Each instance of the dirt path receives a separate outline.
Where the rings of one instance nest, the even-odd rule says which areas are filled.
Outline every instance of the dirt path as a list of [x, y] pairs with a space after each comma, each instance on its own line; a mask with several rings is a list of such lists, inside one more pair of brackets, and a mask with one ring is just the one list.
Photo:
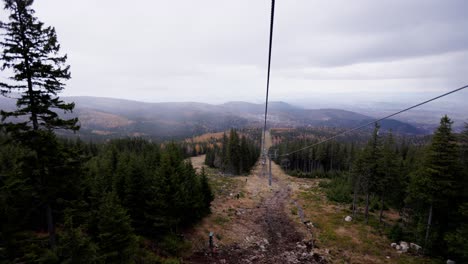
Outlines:
[[[247, 179], [243, 190], [246, 194], [244, 201], [238, 203], [236, 210], [236, 217], [225, 228], [227, 233], [231, 235], [229, 243], [221, 245], [212, 253], [207, 249], [199, 251], [185, 261], [189, 263], [318, 263], [325, 262], [317, 255], [312, 253], [312, 246], [311, 237], [307, 235], [306, 227], [291, 218], [288, 207], [292, 206], [291, 195], [293, 187], [285, 174], [276, 164], [272, 163], [273, 185], [269, 187], [267, 178], [263, 171], [260, 161], [252, 173]], [[267, 135], [267, 146], [271, 146], [271, 137]]]

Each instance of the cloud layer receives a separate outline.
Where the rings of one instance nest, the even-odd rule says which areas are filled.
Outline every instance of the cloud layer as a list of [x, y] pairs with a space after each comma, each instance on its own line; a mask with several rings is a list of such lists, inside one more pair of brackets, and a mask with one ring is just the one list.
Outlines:
[[[38, 17], [47, 24], [55, 26], [64, 52], [68, 54], [73, 76], [65, 95], [88, 95], [127, 98], [148, 101], [201, 101], [215, 103], [236, 100], [263, 102], [265, 89], [270, 5], [270, 1], [234, 0], [210, 0], [146, 1], [96, 0], [65, 1], [61, 0], [38, 0], [35, 4]], [[297, 0], [293, 1], [277, 1], [272, 64], [271, 95], [273, 100], [292, 101], [305, 98], [331, 100], [334, 94], [348, 94], [347, 100], [371, 98], [384, 100], [396, 94], [407, 94], [416, 100], [426, 92], [442, 92], [462, 86], [467, 81], [468, 57], [468, 15], [468, 2], [463, 0], [445, 0], [327, 1]], [[468, 99], [468, 92], [458, 95]]]

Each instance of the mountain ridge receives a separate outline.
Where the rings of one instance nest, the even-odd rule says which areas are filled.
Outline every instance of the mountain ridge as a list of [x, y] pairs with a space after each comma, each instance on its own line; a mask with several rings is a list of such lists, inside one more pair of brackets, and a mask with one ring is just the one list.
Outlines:
[[[232, 128], [241, 128], [251, 126], [262, 126], [264, 118], [264, 104], [239, 101], [235, 101], [218, 104], [212, 104], [196, 102], [166, 102], [156, 103], [114, 98], [85, 96], [62, 97], [65, 102], [74, 102], [76, 106], [73, 114], [67, 114], [66, 117], [79, 117], [82, 129], [79, 134], [88, 135], [111, 135], [117, 137], [138, 135], [159, 138], [180, 138], [208, 132], [217, 132]], [[348, 128], [353, 127], [371, 122], [374, 118], [356, 112], [334, 108], [308, 109], [292, 105], [286, 102], [278, 101], [269, 102], [268, 117], [268, 124], [272, 127], [286, 127], [319, 126]], [[410, 124], [396, 120], [384, 120], [380, 123], [384, 130], [392, 130], [397, 133], [408, 134], [423, 134], [427, 132]], [[9, 111], [14, 105], [13, 100], [2, 97], [0, 101], [0, 108], [6, 107]]]

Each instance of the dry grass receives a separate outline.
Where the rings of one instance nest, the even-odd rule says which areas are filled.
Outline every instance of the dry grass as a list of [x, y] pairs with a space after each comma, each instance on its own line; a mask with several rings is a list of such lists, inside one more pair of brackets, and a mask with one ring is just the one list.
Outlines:
[[200, 171], [203, 166], [204, 168], [205, 164], [204, 165], [206, 155], [198, 155], [200, 156], [191, 157], [190, 160], [192, 164], [193, 167], [198, 171]]
[[221, 139], [223, 136], [224, 132], [219, 132], [217, 133], [208, 133], [195, 137], [188, 139], [186, 139], [186, 142], [192, 142], [197, 143], [208, 142], [212, 139]]
[[135, 122], [126, 118], [116, 115], [103, 112], [96, 111], [88, 109], [86, 109], [81, 112], [80, 117], [80, 121], [83, 126], [93, 126], [97, 125], [101, 127], [110, 128], [122, 127], [130, 125]]
[[[214, 232], [217, 244], [223, 246], [235, 244], [242, 244], [246, 236], [252, 235], [252, 230], [259, 230], [258, 223], [251, 221], [257, 217], [248, 217], [249, 214], [255, 214], [257, 205], [270, 198], [271, 194], [281, 188], [289, 188], [291, 193], [291, 202], [286, 203], [284, 210], [296, 226], [298, 231], [302, 232], [307, 239], [314, 238], [318, 247], [315, 252], [328, 258], [331, 263], [434, 263], [431, 260], [407, 254], [401, 254], [390, 247], [390, 242], [377, 226], [377, 216], [372, 216], [371, 225], [365, 225], [362, 220], [362, 216], [350, 222], [345, 222], [344, 218], [351, 213], [348, 205], [342, 205], [329, 201], [319, 183], [325, 180], [317, 179], [302, 179], [289, 176], [277, 165], [273, 163], [272, 170], [275, 180], [271, 188], [266, 184], [267, 178], [262, 176], [261, 165], [256, 166], [250, 177], [227, 177], [212, 169], [206, 169], [216, 197], [212, 205], [212, 214], [196, 226], [187, 236], [192, 242], [194, 252], [206, 248], [209, 232]], [[299, 220], [298, 209], [294, 201], [303, 209], [305, 220], [310, 220], [314, 226], [311, 234]], [[198, 168], [203, 167], [204, 156], [192, 158], [193, 165]], [[389, 221], [398, 221], [398, 214], [393, 211], [388, 211], [385, 218]], [[267, 146], [271, 143], [271, 137], [267, 136]], [[236, 194], [241, 194], [238, 200]]]
[[[352, 213], [347, 206], [328, 201], [323, 191], [318, 185], [321, 179], [297, 179], [295, 184], [308, 186], [308, 188], [298, 188], [295, 197], [304, 209], [304, 213], [314, 225], [313, 232], [320, 252], [328, 251], [330, 256], [329, 261], [333, 263], [432, 263], [431, 260], [416, 256], [399, 253], [390, 247], [391, 242], [383, 233], [383, 232], [371, 226], [377, 226], [377, 216], [371, 216], [371, 225], [365, 225], [361, 216], [351, 222], [344, 222], [344, 217]], [[387, 213], [389, 219], [397, 220], [395, 212], [391, 211]]]

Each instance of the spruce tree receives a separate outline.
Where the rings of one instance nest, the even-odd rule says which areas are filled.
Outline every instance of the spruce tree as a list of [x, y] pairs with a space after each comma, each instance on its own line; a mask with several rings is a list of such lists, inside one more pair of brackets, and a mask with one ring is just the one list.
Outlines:
[[60, 237], [58, 250], [58, 254], [61, 260], [61, 263], [72, 264], [78, 264], [97, 263], [97, 247], [85, 233], [80, 227], [74, 227], [72, 219], [69, 215], [66, 218], [63, 232]]
[[131, 220], [125, 209], [121, 205], [115, 193], [110, 192], [103, 195], [99, 209], [97, 213], [97, 228], [98, 232], [97, 236], [100, 258], [106, 263], [130, 263], [135, 255], [137, 244], [136, 237], [131, 226]]
[[426, 222], [420, 217], [420, 224], [425, 223], [424, 245], [425, 249], [433, 248], [436, 244], [440, 244], [439, 250], [442, 250], [442, 245], [440, 245], [443, 240], [441, 236], [447, 231], [447, 225], [449, 221], [450, 215], [456, 212], [459, 202], [455, 199], [461, 185], [459, 184], [460, 170], [458, 159], [458, 148], [455, 136], [453, 135], [451, 126], [453, 122], [446, 115], [441, 119], [440, 124], [433, 137], [430, 145], [425, 156], [424, 161], [420, 169], [412, 175], [408, 190], [407, 202], [420, 204], [420, 215], [426, 215]]
[[74, 109], [74, 103], [68, 104], [60, 100], [57, 94], [64, 89], [64, 81], [70, 79], [69, 66], [65, 65], [67, 56], [59, 56], [60, 47], [54, 27], [47, 27], [34, 16], [34, 12], [32, 8], [33, 0], [5, 0], [5, 8], [9, 13], [9, 21], [0, 23], [0, 29], [4, 31], [4, 37], [0, 44], [3, 48], [0, 58], [3, 63], [2, 68], [12, 70], [12, 75], [7, 82], [0, 82], [0, 91], [2, 95], [20, 96], [17, 100], [17, 109], [13, 111], [0, 111], [2, 123], [0, 125], [13, 139], [29, 149], [33, 152], [33, 160], [29, 160], [32, 182], [36, 183], [35, 189], [41, 194], [46, 212], [50, 243], [51, 247], [55, 247], [55, 224], [53, 218], [52, 205], [55, 199], [47, 186], [55, 176], [51, 175], [52, 167], [51, 160], [57, 159], [59, 153], [53, 152], [58, 149], [55, 137], [53, 133], [53, 129], [70, 129], [74, 131], [78, 129], [76, 118], [66, 120], [59, 117], [57, 111], [70, 112]]
[[363, 155], [364, 162], [363, 160], [362, 183], [366, 196], [365, 219], [367, 225], [368, 223], [369, 215], [369, 211], [370, 195], [376, 191], [376, 181], [381, 177], [382, 173], [381, 159], [382, 157], [382, 145], [381, 138], [379, 132], [380, 126], [376, 122], [374, 129], [372, 138], [364, 150]]
[[399, 171], [398, 172], [399, 163], [397, 155], [395, 151], [394, 141], [392, 133], [390, 133], [385, 141], [383, 148], [383, 151], [380, 164], [382, 167], [381, 172], [379, 176], [376, 180], [377, 189], [381, 204], [380, 205], [379, 223], [382, 223], [383, 214], [383, 210], [385, 206], [385, 202], [389, 192], [398, 191], [393, 188], [395, 185], [394, 183], [398, 181], [398, 177]]
[[211, 211], [210, 206], [211, 208], [211, 203], [214, 199], [214, 195], [209, 184], [207, 175], [205, 171], [205, 167], [202, 167], [201, 173], [200, 174], [200, 178], [201, 192], [203, 196], [203, 206], [206, 213], [210, 213]]
[[7, 95], [13, 92], [19, 93], [20, 97], [17, 101], [17, 110], [9, 112], [1, 111], [2, 120], [19, 117], [26, 117], [27, 121], [19, 122], [8, 122], [1, 125], [23, 142], [27, 142], [33, 146], [39, 130], [67, 129], [78, 130], [77, 118], [66, 120], [60, 118], [56, 111], [68, 112], [73, 110], [75, 104], [62, 102], [57, 95], [64, 89], [64, 81], [70, 79], [69, 65], [65, 65], [68, 56], [59, 56], [60, 47], [54, 27], [47, 27], [34, 16], [34, 12], [32, 8], [33, 0], [5, 0], [5, 9], [10, 12], [9, 22], [0, 24], [0, 28], [5, 32], [5, 38], [0, 43], [3, 48], [1, 59], [3, 63], [2, 69], [11, 69], [13, 73], [9, 82], [0, 82], [1, 94]]

